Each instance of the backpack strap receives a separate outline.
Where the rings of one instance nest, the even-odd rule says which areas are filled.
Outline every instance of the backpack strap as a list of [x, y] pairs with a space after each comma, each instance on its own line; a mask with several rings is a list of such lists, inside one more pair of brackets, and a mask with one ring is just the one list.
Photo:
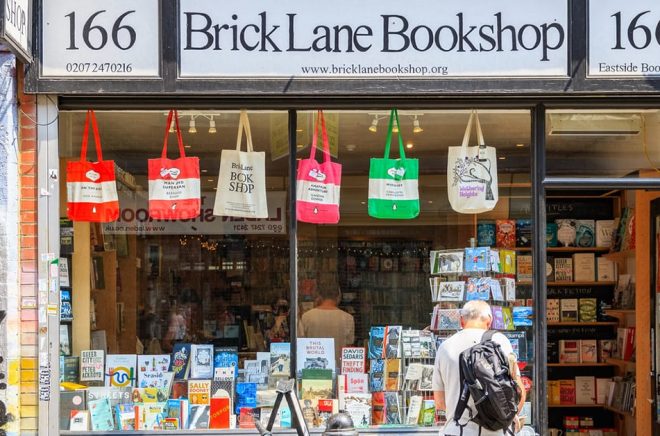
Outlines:
[[483, 343], [487, 341], [492, 340], [493, 336], [498, 332], [495, 330], [487, 330], [482, 336], [481, 343]]

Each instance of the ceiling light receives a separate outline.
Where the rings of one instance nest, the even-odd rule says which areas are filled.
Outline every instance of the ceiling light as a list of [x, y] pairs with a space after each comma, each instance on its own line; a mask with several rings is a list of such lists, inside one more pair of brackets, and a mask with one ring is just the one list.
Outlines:
[[169, 133], [174, 133], [176, 132], [175, 123], [173, 120], [170, 124], [169, 131]]
[[500, 155], [499, 160], [506, 160], [506, 157], [505, 156], [501, 156]]
[[184, 148], [189, 149], [191, 148], [191, 145], [184, 145]]
[[369, 128], [368, 128], [370, 132], [375, 133], [377, 132], [378, 118], [375, 116]]
[[304, 131], [303, 130], [302, 128], [298, 128], [297, 127], [296, 132], [300, 133]]
[[347, 144], [345, 147], [347, 151], [351, 152], [355, 151], [357, 146], [354, 144]]
[[202, 173], [206, 173], [209, 171], [206, 169], [202, 169], [201, 171]]
[[213, 116], [211, 116], [211, 120], [210, 118], [208, 133], [210, 134], [214, 134], [217, 133], [216, 124], [214, 118], [213, 120]]
[[415, 115], [413, 122], [413, 133], [419, 133], [423, 132], [423, 128], [421, 128], [420, 123], [417, 117], [417, 115]]
[[414, 144], [412, 143], [407, 143], [406, 146], [407, 149], [412, 149], [414, 146]]
[[303, 144], [297, 144], [297, 149], [301, 149], [305, 147], [305, 145]]
[[526, 145], [523, 143], [518, 143], [517, 142], [516, 147], [523, 147]]
[[195, 134], [193, 133], [197, 133], [196, 124], [195, 125], [195, 120], [192, 115], [190, 119], [188, 133]]
[[392, 132], [395, 133], [399, 133], [399, 128], [397, 124], [394, 124], [392, 128]]

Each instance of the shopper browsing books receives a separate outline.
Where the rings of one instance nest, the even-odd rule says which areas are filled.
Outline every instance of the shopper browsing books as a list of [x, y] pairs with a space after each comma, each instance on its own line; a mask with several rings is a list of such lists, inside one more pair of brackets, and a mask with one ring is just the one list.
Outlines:
[[343, 310], [339, 309], [338, 304], [341, 299], [341, 293], [339, 289], [335, 288], [327, 288], [319, 291], [319, 302], [317, 306], [303, 314], [299, 327], [300, 331], [298, 336], [310, 338], [334, 338], [335, 356], [336, 360], [341, 354], [341, 348], [352, 345], [354, 341], [354, 333], [355, 325], [353, 316]]
[[[513, 434], [510, 430], [490, 430], [480, 426], [472, 420], [477, 414], [477, 409], [471, 394], [465, 409], [457, 423], [454, 418], [455, 411], [461, 395], [461, 354], [482, 342], [485, 338], [484, 334], [491, 328], [492, 320], [491, 307], [483, 300], [474, 300], [466, 303], [461, 310], [461, 330], [442, 343], [437, 351], [433, 378], [433, 387], [435, 403], [438, 411], [445, 411], [447, 422], [441, 434], [444, 435], [483, 436]], [[509, 367], [509, 372], [515, 381], [509, 380], [514, 387], [517, 383], [517, 411], [521, 410], [525, 400], [525, 392], [521, 382], [512, 347], [507, 337], [500, 333], [494, 333], [491, 338], [492, 342], [497, 345], [503, 354], [504, 364]], [[521, 420], [512, 414], [513, 423], [509, 421], [509, 425], [514, 424], [516, 432], [522, 425]], [[497, 409], [503, 411], [506, 405], [498, 404]], [[463, 371], [470, 371], [469, 367], [463, 366]], [[515, 412], [515, 402], [512, 408]]]

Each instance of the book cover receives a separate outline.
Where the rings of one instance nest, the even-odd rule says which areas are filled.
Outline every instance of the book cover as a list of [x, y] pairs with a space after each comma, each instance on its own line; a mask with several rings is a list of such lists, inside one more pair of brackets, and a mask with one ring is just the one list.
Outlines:
[[492, 247], [496, 246], [496, 227], [495, 223], [485, 222], [478, 222], [477, 225], [477, 245], [480, 246]]
[[385, 360], [381, 359], [371, 359], [370, 363], [369, 382], [369, 387], [371, 392], [377, 392], [384, 391], [385, 387]]
[[453, 274], [462, 273], [464, 270], [464, 252], [455, 250], [445, 250], [441, 251], [430, 251], [431, 261], [431, 274]]
[[214, 348], [212, 344], [192, 344], [190, 351], [190, 378], [195, 379], [209, 379], [213, 377], [214, 357]]
[[511, 331], [515, 330], [515, 326], [513, 321], [513, 317], [512, 308], [510, 307], [502, 307], [501, 311], [504, 325], [504, 330], [508, 330]]
[[576, 392], [575, 379], [569, 380], [559, 380], [560, 398], [560, 405], [571, 405], [576, 404]]
[[[343, 347], [341, 350], [341, 374], [356, 373], [366, 373], [366, 349], [363, 347]], [[403, 338], [403, 332], [402, 333], [402, 340]]]
[[91, 426], [93, 431], [109, 431], [114, 430], [114, 421], [109, 399], [101, 399], [99, 400], [93, 400], [88, 402], [89, 412], [90, 412]]
[[286, 342], [273, 342], [270, 346], [270, 375], [276, 377], [291, 377], [291, 352], [290, 343]]
[[401, 400], [397, 392], [384, 392], [385, 402], [385, 406], [386, 424], [392, 425], [401, 424]]
[[557, 247], [558, 243], [557, 237], [557, 233], [558, 229], [557, 224], [553, 222], [546, 223], [546, 247]]
[[485, 280], [488, 284], [493, 301], [501, 302], [505, 301], [504, 294], [500, 284], [499, 280], [491, 278], [485, 278]]
[[233, 399], [234, 395], [235, 383], [235, 379], [233, 376], [229, 375], [225, 377], [214, 377], [211, 383], [211, 398], [215, 398], [226, 397]]
[[105, 386], [112, 387], [136, 387], [136, 354], [110, 354], [106, 356], [105, 375]]
[[596, 381], [595, 377], [591, 376], [575, 376], [575, 404], [596, 404]]
[[596, 264], [597, 281], [602, 282], [612, 282], [616, 281], [615, 268], [615, 263], [607, 258], [601, 256], [601, 257], [596, 258], [597, 266]]
[[297, 338], [297, 353], [298, 351], [296, 374], [297, 378], [302, 378], [303, 369], [326, 369], [330, 370], [334, 373], [336, 372], [335, 361], [334, 338]]
[[209, 429], [210, 409], [210, 405], [196, 405], [190, 404], [189, 413], [189, 422], [188, 429], [194, 430], [199, 429]]
[[238, 351], [237, 347], [216, 347], [214, 350], [214, 368], [233, 368], [233, 375], [237, 377], [238, 371], [237, 371], [239, 362]]
[[533, 325], [533, 321], [531, 317], [533, 316], [533, 308], [529, 306], [516, 306], [512, 308], [513, 312], [513, 321], [515, 327], [527, 327]]
[[115, 418], [118, 430], [135, 430], [135, 408], [134, 404], [130, 403], [131, 404], [119, 404], [115, 406]]
[[319, 428], [325, 428], [328, 420], [331, 416], [339, 411], [338, 406], [338, 400], [334, 399], [319, 399], [317, 404], [318, 414]]
[[621, 246], [621, 251], [631, 250], [635, 249], [635, 238], [636, 218], [634, 214], [634, 209], [631, 209], [629, 213], [629, 217], [627, 221]]
[[173, 348], [169, 371], [174, 372], [174, 379], [178, 380], [184, 379], [188, 378], [191, 349], [191, 344], [185, 343], [176, 343]]
[[553, 405], [557, 405], [561, 403], [560, 390], [560, 380], [547, 380], [548, 392], [548, 400], [549, 404]]
[[531, 282], [532, 278], [532, 255], [517, 255], [517, 280], [520, 282]]
[[425, 427], [433, 426], [435, 423], [436, 409], [434, 400], [428, 400], [424, 399], [423, 403], [421, 415], [421, 422]]
[[230, 398], [211, 398], [210, 403], [209, 429], [230, 429], [231, 402]]
[[255, 422], [260, 419], [260, 412], [258, 408], [242, 407], [239, 414], [239, 428], [243, 429], [247, 428], [248, 429], [255, 429], [256, 427]]
[[554, 261], [555, 257], [550, 255], [546, 255], [546, 281], [548, 282], [552, 282], [556, 281], [556, 279], [554, 267]]
[[368, 355], [369, 359], [378, 359], [382, 358], [383, 352], [383, 347], [385, 336], [385, 327], [377, 326], [371, 326], [369, 336], [369, 340]]
[[580, 363], [580, 340], [559, 340], [559, 363]]
[[351, 417], [356, 428], [368, 428], [371, 424], [372, 397], [372, 393], [354, 393], [345, 395], [343, 399], [344, 403], [339, 405], [340, 410], [345, 410]]
[[128, 404], [133, 402], [132, 395], [133, 388], [129, 387], [122, 388], [102, 387], [95, 386], [87, 388], [87, 401], [106, 399], [109, 401], [111, 408], [113, 408], [117, 405], [122, 404]]
[[595, 253], [575, 253], [573, 256], [573, 280], [583, 282], [594, 282], [596, 279]]
[[547, 346], [548, 347], [547, 358], [548, 363], [560, 363], [559, 360], [559, 341], [553, 340], [555, 341], [548, 341]]
[[555, 222], [557, 226], [557, 239], [559, 244], [564, 247], [571, 247], [576, 245], [577, 225], [576, 220], [570, 219], [556, 219]]
[[461, 330], [460, 321], [460, 309], [439, 309], [438, 312], [438, 326], [437, 330]]
[[596, 404], [607, 404], [607, 396], [609, 389], [609, 385], [612, 380], [611, 378], [596, 378]]
[[635, 353], [635, 344], [636, 344], [635, 340], [636, 328], [634, 327], [628, 327], [626, 334], [626, 342], [624, 346], [624, 351], [622, 355], [622, 359], [628, 361], [633, 361]]
[[133, 403], [152, 403], [163, 402], [167, 400], [167, 396], [164, 395], [160, 389], [156, 388], [133, 388], [131, 394]]
[[386, 424], [386, 415], [385, 408], [386, 408], [384, 392], [372, 392], [372, 425], [379, 425]]
[[607, 359], [611, 358], [615, 358], [617, 354], [616, 351], [616, 339], [602, 339], [598, 341], [598, 362], [605, 363]]
[[73, 390], [71, 391], [60, 391], [60, 396], [59, 425], [60, 430], [68, 430], [71, 418], [71, 412], [75, 410], [87, 410], [86, 395], [86, 390]]
[[157, 371], [145, 371], [138, 374], [138, 387], [143, 388], [156, 388], [160, 389], [169, 396], [173, 382], [174, 374], [173, 372], [156, 370]]
[[301, 399], [306, 400], [328, 399], [333, 397], [333, 383], [332, 370], [314, 369], [303, 370], [301, 385]]
[[529, 219], [517, 219], [516, 222], [516, 247], [531, 247], [532, 237], [532, 221]]
[[403, 390], [408, 391], [415, 391], [420, 390], [420, 383], [422, 376], [423, 368], [424, 364], [417, 362], [409, 363], [405, 373], [403, 385]]
[[516, 357], [516, 360], [520, 362], [527, 362], [527, 340], [525, 331], [507, 331], [502, 333], [509, 339], [512, 346], [513, 352]]
[[472, 277], [468, 279], [466, 287], [466, 293], [465, 297], [466, 301], [479, 300], [483, 300], [485, 301], [490, 299], [491, 289], [491, 279], [486, 277]]
[[490, 251], [490, 258], [489, 262], [490, 266], [490, 271], [492, 272], [501, 273], [502, 271], [502, 267], [500, 257], [500, 253], [498, 249], [492, 249], [492, 248], [488, 251]]
[[142, 405], [142, 420], [140, 429], [145, 430], [161, 430], [165, 419], [167, 415], [166, 410], [166, 403], [162, 402], [155, 403], [146, 403]]
[[422, 365], [422, 372], [419, 384], [419, 390], [424, 391], [432, 391], [432, 382], [434, 366], [426, 364], [428, 365]]
[[189, 411], [190, 406], [188, 399], [171, 399], [167, 401], [167, 417], [172, 418], [177, 420], [179, 429], [188, 429]]
[[597, 298], [581, 298], [578, 300], [579, 310], [579, 322], [597, 322]]
[[597, 344], [597, 339], [581, 339], [580, 344], [581, 351], [580, 356], [580, 363], [595, 363], [598, 361]]
[[512, 249], [515, 248], [516, 240], [516, 225], [514, 220], [496, 220], [496, 243], [497, 247], [502, 248], [508, 248]]
[[[73, 321], [72, 299], [71, 294], [71, 290], [67, 289], [60, 289], [60, 321]], [[63, 260], [66, 262], [66, 258], [62, 258], [59, 260]], [[61, 283], [60, 286], [66, 286]], [[66, 263], [60, 265], [67, 265]]]
[[78, 383], [80, 374], [79, 371], [79, 357], [75, 356], [60, 356], [59, 362], [60, 368], [60, 382], [67, 382]]
[[450, 281], [446, 282], [437, 282], [438, 290], [437, 295], [433, 302], [451, 301], [457, 301], [455, 302], [463, 301], [463, 299], [465, 288], [465, 282], [461, 281]]
[[414, 395], [410, 397], [410, 401], [408, 407], [408, 411], [406, 415], [406, 419], [405, 424], [410, 425], [416, 426], [418, 424], [423, 402], [423, 397], [418, 395]]
[[581, 219], [576, 221], [576, 245], [579, 247], [591, 247], [595, 246], [596, 239], [595, 234], [595, 220], [587, 220]]
[[188, 399], [191, 405], [210, 405], [211, 389], [211, 380], [188, 380]]
[[503, 317], [502, 308], [501, 306], [491, 306], [492, 320], [492, 329], [499, 330], [504, 330], [505, 326]]
[[566, 298], [560, 300], [560, 316], [561, 322], [578, 322], [578, 307], [579, 309], [578, 299], [574, 298]]
[[105, 354], [103, 350], [82, 350], [80, 358], [80, 381], [85, 383], [94, 382], [104, 382], [104, 356]]
[[340, 394], [345, 393], [369, 393], [369, 375], [365, 373], [349, 373], [340, 375], [337, 378], [338, 399]]
[[402, 326], [393, 326], [387, 325], [385, 331], [385, 338], [383, 356], [385, 358], [400, 358], [402, 353], [401, 338]]
[[464, 269], [467, 272], [485, 272], [490, 271], [490, 248], [487, 246], [485, 247], [465, 248]]
[[572, 258], [557, 257], [554, 259], [555, 265], [555, 282], [573, 282], [573, 262]]
[[595, 229], [596, 247], [612, 247], [612, 240], [614, 229], [614, 220], [597, 220], [595, 223]]
[[401, 359], [386, 359], [385, 362], [386, 379], [385, 380], [385, 391], [398, 391], [400, 388], [401, 366]]
[[546, 317], [548, 322], [560, 322], [560, 299], [552, 298], [547, 299], [546, 310]]
[[514, 278], [500, 278], [500, 286], [504, 291], [505, 297], [505, 301], [511, 302], [516, 300], [516, 286]]
[[187, 398], [188, 388], [188, 380], [175, 380], [173, 381], [171, 397], [172, 399]]
[[237, 415], [241, 413], [242, 408], [257, 408], [257, 387], [256, 383], [252, 383], [238, 382], [235, 388], [236, 392], [235, 411]]
[[436, 349], [435, 340], [433, 333], [427, 330], [423, 330], [419, 332], [420, 344], [420, 355], [417, 357], [424, 358], [434, 358]]
[[627, 341], [627, 336], [628, 332], [627, 328], [623, 327], [617, 328], [616, 351], [616, 358], [620, 359], [624, 359], [625, 348]]
[[516, 271], [517, 259], [516, 252], [512, 250], [501, 249], [499, 252], [501, 270], [503, 274], [516, 275]]
[[71, 413], [69, 425], [69, 431], [90, 431], [90, 415], [89, 410], [72, 410]]

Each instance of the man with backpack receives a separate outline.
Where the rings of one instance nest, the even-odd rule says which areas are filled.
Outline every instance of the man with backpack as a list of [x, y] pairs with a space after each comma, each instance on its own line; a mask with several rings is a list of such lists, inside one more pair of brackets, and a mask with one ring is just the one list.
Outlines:
[[442, 343], [437, 352], [433, 377], [433, 386], [435, 403], [437, 411], [445, 411], [447, 422], [440, 435], [474, 436], [513, 435], [523, 426], [518, 416], [526, 397], [511, 344], [505, 335], [489, 330], [493, 321], [490, 306], [484, 301], [476, 300], [467, 302], [461, 310], [461, 330]]

